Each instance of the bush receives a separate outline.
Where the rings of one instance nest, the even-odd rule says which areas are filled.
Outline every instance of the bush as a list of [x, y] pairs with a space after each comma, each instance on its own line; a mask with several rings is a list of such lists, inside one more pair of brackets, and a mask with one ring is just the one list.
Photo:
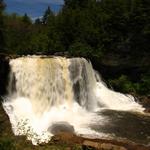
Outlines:
[[129, 93], [136, 92], [136, 91], [133, 84], [128, 78], [127, 76], [123, 75], [122, 75], [117, 79], [109, 80], [109, 84], [116, 90], [124, 93]]
[[108, 81], [111, 86], [116, 90], [124, 93], [133, 93], [141, 95], [150, 95], [150, 76], [148, 75], [143, 75], [141, 80], [138, 80], [140, 81], [135, 83], [130, 80], [129, 79], [126, 75], [121, 75], [120, 77], [116, 79], [112, 79]]
[[0, 139], [0, 150], [16, 150], [16, 149], [13, 143], [14, 143], [13, 140], [9, 139], [10, 138], [6, 138], [4, 139]]
[[135, 86], [135, 88], [138, 94], [139, 93], [141, 95], [150, 95], [150, 76], [148, 75], [144, 75], [144, 77], [143, 75], [140, 83], [136, 83]]

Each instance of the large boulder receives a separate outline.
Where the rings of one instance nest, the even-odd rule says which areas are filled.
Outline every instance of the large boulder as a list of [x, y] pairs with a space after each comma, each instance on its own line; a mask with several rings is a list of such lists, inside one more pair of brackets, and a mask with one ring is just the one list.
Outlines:
[[67, 122], [55, 122], [57, 123], [53, 123], [48, 129], [48, 131], [55, 135], [60, 133], [61, 132], [74, 133], [74, 127]]

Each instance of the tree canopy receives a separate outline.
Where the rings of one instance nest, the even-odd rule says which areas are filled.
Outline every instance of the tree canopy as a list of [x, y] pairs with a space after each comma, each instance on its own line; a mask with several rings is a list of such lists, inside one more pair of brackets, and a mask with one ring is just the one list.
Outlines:
[[4, 0], [0, 0], [0, 52], [4, 52], [3, 51], [5, 47], [5, 43], [4, 34], [4, 29], [5, 31], [4, 26], [3, 17], [3, 13], [5, 6], [4, 2], [2, 1]]
[[[39, 18], [32, 22], [30, 18], [26, 13], [23, 17], [16, 14], [4, 14], [4, 10], [5, 6], [3, 0], [0, 0], [0, 51], [3, 52], [13, 54], [36, 54], [34, 53], [53, 54], [56, 52], [66, 52], [72, 56], [77, 56], [89, 58], [99, 64], [103, 63], [107, 65], [120, 65], [128, 67], [135, 67], [140, 66], [142, 71], [140, 76], [147, 75], [143, 78], [147, 79], [148, 73], [144, 67], [150, 65], [149, 59], [150, 53], [150, 46], [149, 42], [150, 36], [150, 0], [81, 0], [64, 0], [64, 5], [58, 14], [54, 14], [49, 5], [44, 13], [42, 18]], [[140, 79], [139, 82], [146, 82], [144, 81]], [[123, 78], [118, 78], [118, 80]]]

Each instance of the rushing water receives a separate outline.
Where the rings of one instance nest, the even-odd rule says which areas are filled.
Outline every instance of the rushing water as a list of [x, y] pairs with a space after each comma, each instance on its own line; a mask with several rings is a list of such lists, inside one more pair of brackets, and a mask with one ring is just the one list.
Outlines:
[[[8, 94], [5, 98], [3, 105], [5, 110], [9, 116], [13, 131], [15, 135], [27, 135], [27, 138], [31, 140], [35, 144], [42, 142], [48, 142], [53, 134], [53, 129], [55, 124], [61, 123], [68, 128], [73, 127], [76, 134], [81, 134], [85, 136], [94, 137], [110, 137], [112, 133], [108, 129], [108, 121], [114, 117], [111, 113], [107, 116], [107, 113], [103, 113], [104, 109], [115, 110], [138, 112], [143, 112], [144, 108], [142, 106], [135, 102], [133, 97], [129, 95], [124, 95], [120, 93], [108, 89], [106, 85], [102, 82], [100, 77], [97, 72], [94, 71], [90, 62], [83, 58], [64, 58], [62, 57], [42, 58], [35, 56], [30, 56], [28, 57], [22, 57], [10, 60], [10, 65], [11, 69], [8, 88]], [[107, 117], [111, 115], [110, 119]]]

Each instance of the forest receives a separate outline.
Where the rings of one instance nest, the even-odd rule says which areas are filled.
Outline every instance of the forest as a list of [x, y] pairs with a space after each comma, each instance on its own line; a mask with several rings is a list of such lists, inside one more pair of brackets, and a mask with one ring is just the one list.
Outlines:
[[0, 54], [17, 55], [39, 54], [52, 55], [66, 55], [70, 57], [84, 57], [91, 60], [94, 68], [101, 72], [108, 85], [118, 91], [125, 93], [133, 93], [136, 95], [150, 95], [150, 0], [77, 0], [64, 0], [64, 4], [61, 9], [57, 14], [53, 12], [49, 6], [43, 14], [42, 18], [38, 18], [34, 21], [25, 13], [23, 17], [16, 14], [7, 14], [5, 11], [7, 5], [4, 0], [0, 0]]

